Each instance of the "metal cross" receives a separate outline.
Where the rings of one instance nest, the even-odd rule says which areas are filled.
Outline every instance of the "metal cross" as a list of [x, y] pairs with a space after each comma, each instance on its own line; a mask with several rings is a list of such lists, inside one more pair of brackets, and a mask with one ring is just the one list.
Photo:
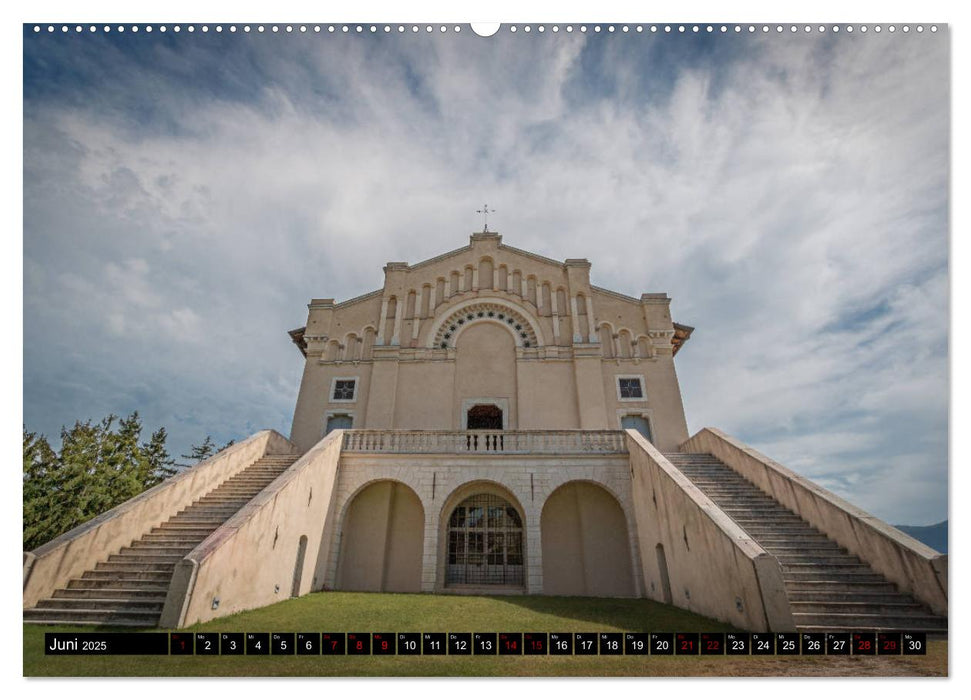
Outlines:
[[476, 213], [480, 213], [484, 215], [484, 224], [483, 233], [488, 232], [487, 218], [489, 213], [495, 213], [495, 210], [489, 209], [487, 204], [484, 204], [482, 209], [476, 211]]

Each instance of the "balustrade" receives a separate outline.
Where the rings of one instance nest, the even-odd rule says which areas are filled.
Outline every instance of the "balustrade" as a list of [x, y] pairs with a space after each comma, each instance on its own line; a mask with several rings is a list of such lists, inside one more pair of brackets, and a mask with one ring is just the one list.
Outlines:
[[627, 452], [623, 431], [504, 431], [484, 430], [450, 431], [374, 430], [347, 430], [344, 435], [343, 448], [344, 452], [382, 452], [415, 454], [472, 453], [520, 454], [611, 454]]

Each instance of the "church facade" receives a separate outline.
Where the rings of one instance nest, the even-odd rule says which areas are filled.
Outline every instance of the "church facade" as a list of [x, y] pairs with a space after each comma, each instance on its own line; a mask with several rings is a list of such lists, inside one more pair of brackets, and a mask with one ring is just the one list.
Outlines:
[[371, 439], [412, 440], [419, 455], [406, 458], [396, 449], [393, 459], [367, 448], [368, 433], [350, 434], [344, 448], [371, 454], [344, 468], [335, 505], [344, 526], [335, 532], [325, 582], [332, 588], [421, 591], [506, 589], [545, 594], [643, 595], [623, 429], [632, 428], [662, 449], [675, 450], [688, 436], [673, 358], [693, 329], [672, 322], [668, 296], [651, 292], [635, 298], [591, 285], [587, 259], [557, 261], [502, 244], [498, 233], [473, 233], [468, 246], [417, 264], [388, 263], [382, 289], [342, 303], [320, 298], [310, 302], [307, 326], [290, 333], [306, 360], [290, 438], [305, 451], [334, 429], [369, 430]]

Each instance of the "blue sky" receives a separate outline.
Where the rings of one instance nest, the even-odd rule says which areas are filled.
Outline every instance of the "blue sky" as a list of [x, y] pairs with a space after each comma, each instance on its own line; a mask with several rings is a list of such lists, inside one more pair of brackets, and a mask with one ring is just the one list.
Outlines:
[[288, 433], [303, 362], [285, 332], [304, 323], [310, 297], [349, 298], [381, 286], [381, 266], [390, 259], [414, 262], [466, 244], [484, 200], [498, 211], [489, 220], [507, 243], [558, 259], [588, 257], [594, 283], [629, 294], [667, 291], [675, 319], [698, 329], [677, 360], [690, 431], [717, 425], [876, 515], [896, 523], [929, 524], [947, 517], [949, 52], [947, 31], [920, 34], [607, 34], [501, 32], [488, 40], [463, 33], [307, 34], [24, 33], [24, 423], [51, 436], [75, 420], [140, 410], [148, 429], [165, 425], [175, 454], [211, 433], [220, 442], [268, 427]]

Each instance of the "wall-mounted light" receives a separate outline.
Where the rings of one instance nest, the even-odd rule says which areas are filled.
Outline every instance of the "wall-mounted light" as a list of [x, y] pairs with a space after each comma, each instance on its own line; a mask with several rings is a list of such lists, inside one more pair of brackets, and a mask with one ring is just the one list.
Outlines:
[[220, 603], [220, 599], [215, 597], [214, 597], [212, 601], [212, 605], [211, 606], [213, 610], [219, 609], [218, 608]]

